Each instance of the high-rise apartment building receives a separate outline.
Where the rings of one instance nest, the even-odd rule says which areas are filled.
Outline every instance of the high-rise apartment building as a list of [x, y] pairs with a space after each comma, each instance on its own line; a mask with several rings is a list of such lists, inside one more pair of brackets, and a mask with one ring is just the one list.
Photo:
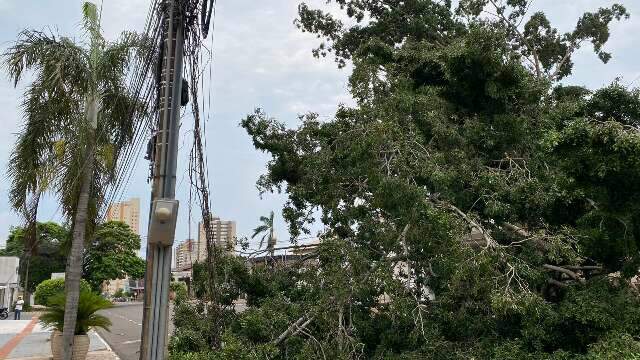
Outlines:
[[198, 251], [197, 243], [192, 239], [188, 239], [176, 245], [175, 252], [175, 269], [180, 270], [190, 269], [193, 262], [197, 262], [198, 256], [197, 249]]
[[[218, 216], [211, 215], [211, 224], [213, 235], [213, 241], [216, 246], [229, 251], [233, 251], [236, 237], [236, 222], [234, 221], [221, 220]], [[204, 261], [207, 257], [207, 249], [204, 222], [199, 222], [198, 245], [198, 261]]]
[[110, 204], [107, 210], [106, 219], [108, 221], [120, 221], [126, 223], [136, 234], [140, 234], [139, 230], [140, 202], [140, 198], [133, 198], [126, 201]]

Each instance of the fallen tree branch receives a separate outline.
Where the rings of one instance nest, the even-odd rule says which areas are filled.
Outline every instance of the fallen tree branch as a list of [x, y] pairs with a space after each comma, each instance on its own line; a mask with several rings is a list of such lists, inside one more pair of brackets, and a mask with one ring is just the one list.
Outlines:
[[528, 238], [530, 235], [528, 231], [518, 226], [508, 223], [504, 222], [502, 225], [503, 228], [512, 233], [521, 237]]
[[294, 330], [294, 329], [298, 329], [295, 331], [299, 332], [302, 328], [298, 327], [305, 321], [306, 315], [304, 315], [301, 317], [295, 322], [291, 325], [281, 334], [279, 336], [274, 342], [274, 346], [279, 344], [287, 338]]
[[[469, 216], [454, 205], [447, 202], [442, 201], [433, 196], [431, 196], [427, 199], [438, 206], [448, 209], [452, 211], [466, 222], [467, 222], [472, 229], [476, 229], [485, 241], [486, 245], [485, 247], [494, 248], [497, 246], [497, 243], [486, 230]], [[471, 240], [473, 240], [473, 232], [471, 235]]]
[[564, 283], [554, 279], [550, 278], [546, 281], [550, 284], [555, 285], [561, 287], [565, 287], [568, 285]]
[[603, 267], [601, 266], [589, 266], [585, 265], [581, 266], [576, 266], [568, 265], [566, 266], [562, 266], [563, 268], [571, 270], [603, 270]]
[[312, 317], [310, 318], [296, 329], [291, 335], [291, 336], [295, 336], [306, 328], [314, 319], [314, 317]]
[[544, 264], [543, 267], [546, 269], [563, 273], [567, 275], [573, 279], [583, 284], [587, 281], [574, 272], [568, 269], [561, 267], [553, 265], [548, 264]]

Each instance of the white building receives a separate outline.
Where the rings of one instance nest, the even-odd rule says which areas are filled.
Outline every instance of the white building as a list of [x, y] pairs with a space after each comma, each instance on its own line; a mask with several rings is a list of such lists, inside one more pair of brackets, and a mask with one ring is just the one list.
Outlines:
[[3, 306], [8, 307], [16, 301], [19, 290], [19, 257], [0, 257], [0, 305]]

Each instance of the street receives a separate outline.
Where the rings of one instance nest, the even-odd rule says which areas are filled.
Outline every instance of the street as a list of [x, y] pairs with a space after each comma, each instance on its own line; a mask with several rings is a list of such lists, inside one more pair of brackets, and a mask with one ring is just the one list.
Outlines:
[[114, 304], [114, 307], [100, 312], [109, 318], [112, 322], [111, 332], [100, 329], [98, 331], [100, 335], [109, 345], [116, 354], [123, 360], [137, 360], [139, 356], [140, 340], [141, 334], [143, 307], [142, 302], [132, 302], [128, 303], [120, 303]]
[[[115, 303], [113, 307], [107, 310], [100, 311], [112, 321], [111, 331], [109, 332], [102, 329], [96, 330], [100, 335], [108, 344], [115, 353], [123, 360], [135, 360], [139, 359], [139, 353], [141, 333], [143, 308], [142, 302], [127, 302], [123, 303]], [[168, 326], [169, 335], [173, 332], [173, 304], [171, 304], [169, 310], [170, 316]], [[240, 313], [246, 309], [245, 300], [240, 300], [235, 303], [235, 310]]]

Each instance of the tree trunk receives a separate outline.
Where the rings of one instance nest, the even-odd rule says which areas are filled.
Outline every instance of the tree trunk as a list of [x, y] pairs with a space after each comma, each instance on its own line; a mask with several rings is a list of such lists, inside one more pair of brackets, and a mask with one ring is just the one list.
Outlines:
[[268, 242], [268, 252], [271, 257], [275, 256], [274, 255], [274, 250], [275, 246], [274, 239], [273, 220], [273, 218], [271, 218], [272, 223], [271, 224]]
[[28, 226], [27, 236], [24, 240], [24, 254], [26, 257], [26, 266], [24, 280], [24, 300], [26, 305], [30, 306], [29, 276], [30, 264], [34, 251], [38, 245], [38, 229], [37, 216], [41, 191], [38, 190], [34, 193], [32, 201], [29, 207], [25, 206], [24, 211], [24, 216]]
[[93, 159], [91, 153], [87, 159], [87, 163], [83, 173], [81, 191], [79, 195], [74, 224], [72, 245], [68, 261], [67, 271], [65, 277], [65, 292], [66, 298], [64, 320], [63, 340], [64, 348], [64, 360], [70, 360], [72, 355], [72, 350], [75, 331], [79, 297], [80, 291], [80, 283], [82, 272], [82, 264], [85, 238], [86, 226], [88, 219], [88, 208], [93, 169]]
[[81, 187], [75, 212], [72, 245], [69, 257], [67, 263], [67, 269], [65, 277], [65, 297], [66, 297], [64, 318], [63, 341], [63, 360], [71, 360], [72, 356], [73, 344], [75, 332], [80, 291], [80, 282], [82, 274], [82, 269], [83, 255], [88, 215], [88, 208], [93, 177], [94, 163], [94, 152], [92, 144], [97, 122], [98, 102], [95, 97], [90, 97], [87, 102], [87, 119], [91, 129], [90, 131], [85, 163], [81, 170]]
[[31, 254], [28, 254], [27, 257], [25, 274], [24, 283], [24, 299], [25, 305], [30, 306], [30, 301], [29, 280], [29, 272], [30, 266]]

